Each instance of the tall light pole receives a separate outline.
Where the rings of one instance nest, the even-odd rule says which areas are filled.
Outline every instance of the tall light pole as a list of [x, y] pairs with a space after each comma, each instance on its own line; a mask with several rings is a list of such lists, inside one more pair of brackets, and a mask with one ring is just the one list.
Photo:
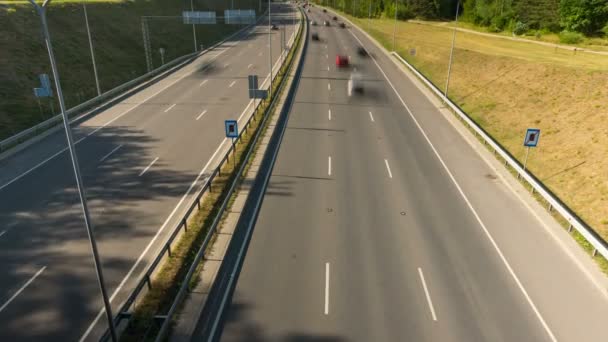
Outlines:
[[459, 10], [459, 8], [460, 0], [457, 1], [456, 13], [455, 24], [453, 32], [453, 36], [450, 54], [448, 67], [448, 71], [445, 88], [444, 95], [447, 99], [448, 94], [452, 63], [455, 44], [456, 33], [457, 29]]
[[[196, 34], [196, 30], [194, 20], [192, 26], [193, 32], [194, 50], [194, 52], [196, 52], [198, 51], [198, 47]], [[193, 0], [190, 0], [191, 7], [191, 11], [194, 12]]]
[[395, 0], [394, 17], [394, 24], [393, 41], [393, 51], [396, 51], [396, 37], [397, 19], [397, 0]]
[[101, 92], [97, 69], [96, 66], [96, 62], [95, 57], [92, 40], [90, 29], [86, 4], [86, 0], [83, 0], [83, 5], [85, 21], [89, 44], [93, 67], [94, 75], [96, 86], [96, 88], [98, 96], [100, 96]]
[[268, 31], [269, 53], [269, 66], [270, 74], [269, 99], [271, 98], [272, 94], [273, 75], [272, 60], [272, 31], [271, 10], [271, 0], [268, 0], [268, 10], [269, 24]]
[[110, 332], [112, 340], [117, 342], [118, 340], [114, 324], [111, 306], [108, 295], [106, 291], [104, 279], [98, 252], [94, 233], [87, 204], [84, 188], [74, 144], [71, 130], [62, 92], [58, 70], [56, 64], [46, 17], [46, 10], [51, 0], [45, 0], [42, 6], [36, 4], [35, 0], [27, 0], [33, 5], [40, 17], [46, 46], [48, 51], [50, 61], [57, 94], [63, 119], [64, 127], [73, 168], [83, 212], [85, 224], [90, 242], [99, 285], [103, 299]]
[[371, 22], [371, 14], [372, 4], [372, 0], [369, 0], [368, 18], [368, 27], [370, 26]]

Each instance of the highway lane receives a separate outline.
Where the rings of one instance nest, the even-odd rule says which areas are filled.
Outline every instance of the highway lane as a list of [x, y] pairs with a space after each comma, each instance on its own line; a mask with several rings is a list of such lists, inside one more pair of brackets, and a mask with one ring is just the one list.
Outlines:
[[[200, 187], [228, 145], [223, 143], [223, 120], [241, 118], [242, 122], [248, 117], [247, 75], [257, 73], [262, 81], [268, 72], [267, 21], [262, 21], [250, 34], [227, 42], [166, 78], [115, 106], [75, 126], [75, 140], [81, 140], [77, 147], [109, 290], [116, 293], [113, 304], [117, 307], [154, 253], [178, 219], [194, 189]], [[98, 315], [101, 303], [67, 153], [58, 153], [65, 145], [65, 139], [60, 132], [46, 138], [39, 143], [3, 161], [0, 170], [0, 266], [5, 272], [0, 281], [0, 340], [78, 340]], [[276, 64], [280, 51], [279, 32], [273, 32], [273, 59]], [[97, 321], [89, 337], [93, 339], [105, 328], [105, 318]], [[276, 5], [276, 10], [294, 11], [285, 5]], [[287, 36], [295, 29], [287, 25]], [[42, 162], [40, 166], [27, 173], [23, 173]]]
[[[313, 27], [328, 44], [311, 42], [298, 91], [278, 157], [226, 318], [222, 340], [230, 341], [308, 340], [351, 341], [588, 341], [604, 339], [603, 319], [608, 313], [606, 297], [511, 190], [494, 176], [494, 172], [401, 71], [359, 31], [335, 28]], [[351, 54], [354, 66], [365, 75], [365, 95], [350, 98], [345, 90], [349, 72], [336, 71], [332, 60], [336, 53]], [[375, 58], [361, 58], [355, 55], [355, 47], [363, 43]], [[321, 23], [324, 15], [314, 8], [312, 17]]]

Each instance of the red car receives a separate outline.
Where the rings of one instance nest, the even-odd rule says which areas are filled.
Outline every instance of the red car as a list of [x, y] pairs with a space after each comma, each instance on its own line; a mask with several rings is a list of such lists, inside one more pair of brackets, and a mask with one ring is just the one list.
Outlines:
[[347, 67], [349, 64], [349, 60], [347, 56], [340, 55], [336, 55], [336, 66], [341, 67]]

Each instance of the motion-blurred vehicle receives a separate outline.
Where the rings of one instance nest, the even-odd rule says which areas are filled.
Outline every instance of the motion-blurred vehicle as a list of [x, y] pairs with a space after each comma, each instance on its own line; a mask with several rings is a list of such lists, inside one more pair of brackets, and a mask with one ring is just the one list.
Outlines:
[[311, 37], [313, 41], [319, 41], [319, 37], [318, 33], [312, 33], [312, 36]]
[[345, 28], [346, 27], [345, 23], [342, 22], [339, 24], [340, 28]]
[[328, 21], [324, 21], [324, 26], [330, 26], [330, 23]]
[[349, 60], [347, 56], [341, 55], [336, 55], [336, 60], [335, 62], [337, 67], [348, 67], [349, 65]]
[[317, 26], [317, 22], [313, 20], [311, 20], [310, 23], [312, 26]]
[[278, 30], [278, 27], [274, 24], [272, 24], [270, 28], [272, 30]]
[[360, 45], [357, 49], [357, 51], [358, 55], [364, 57], [368, 56], [368, 53], [366, 49], [361, 46]]
[[306, 11], [309, 13], [311, 12], [310, 8]]
[[326, 13], [328, 11], [325, 9], [323, 9], [323, 12]]
[[337, 19], [337, 17], [335, 16], [333, 16], [332, 20], [336, 21]]
[[361, 94], [364, 92], [364, 88], [362, 79], [362, 75], [358, 73], [352, 73], [350, 76], [348, 83], [348, 95], [351, 96], [356, 93]]

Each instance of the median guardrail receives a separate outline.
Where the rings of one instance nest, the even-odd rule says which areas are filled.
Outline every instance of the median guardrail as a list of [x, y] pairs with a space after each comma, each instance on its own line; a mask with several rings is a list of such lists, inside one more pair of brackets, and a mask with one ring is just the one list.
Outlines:
[[531, 173], [523, 168], [523, 165], [517, 160], [476, 123], [459, 106], [454, 103], [438, 88], [427, 78], [413, 66], [393, 50], [391, 54], [407, 67], [439, 98], [471, 129], [497, 154], [505, 160], [505, 165], [509, 165], [517, 174], [531, 186], [533, 193], [536, 192], [547, 202], [549, 211], [555, 210], [567, 221], [569, 233], [574, 227], [593, 247], [592, 255], [594, 256], [599, 252], [604, 258], [608, 259], [608, 244], [589, 226], [584, 222], [539, 180]]
[[[128, 322], [132, 316], [132, 309], [139, 298], [143, 295], [146, 288], [150, 289], [153, 285], [153, 275], [160, 265], [165, 257], [171, 255], [171, 247], [182, 230], [186, 231], [188, 227], [188, 221], [196, 211], [201, 208], [201, 201], [206, 192], [211, 191], [214, 179], [221, 174], [222, 167], [230, 161], [230, 157], [234, 152], [236, 144], [231, 144], [217, 166], [192, 201], [182, 218], [173, 229], [168, 239], [162, 246], [158, 254], [142, 275], [133, 291], [121, 306], [114, 319], [114, 325], [118, 326], [126, 321]], [[155, 340], [162, 341], [167, 335], [173, 317], [177, 309], [182, 302], [189, 288], [190, 282], [219, 224], [230, 199], [237, 186], [240, 177], [234, 177], [229, 189], [217, 213], [209, 230], [206, 234], [193, 262], [189, 268], [171, 305], [166, 314], [155, 316], [158, 322], [162, 322]], [[303, 37], [302, 32], [304, 14], [302, 14], [297, 28], [288, 42], [289, 50], [284, 50], [280, 56], [282, 69], [289, 53], [298, 48], [299, 39]], [[258, 129], [256, 133], [244, 160], [236, 174], [242, 174], [262, 130]], [[268, 106], [258, 127], [263, 127], [278, 98], [274, 93], [273, 98]], [[248, 131], [256, 115], [251, 114], [240, 132], [236, 142], [240, 141], [244, 133]], [[287, 76], [283, 78], [275, 93], [280, 93], [286, 83]], [[107, 330], [100, 340], [105, 341], [109, 340], [109, 331]], [[264, 103], [259, 100], [252, 113], [256, 112]], [[282, 74], [278, 72], [272, 76], [274, 81]]]

